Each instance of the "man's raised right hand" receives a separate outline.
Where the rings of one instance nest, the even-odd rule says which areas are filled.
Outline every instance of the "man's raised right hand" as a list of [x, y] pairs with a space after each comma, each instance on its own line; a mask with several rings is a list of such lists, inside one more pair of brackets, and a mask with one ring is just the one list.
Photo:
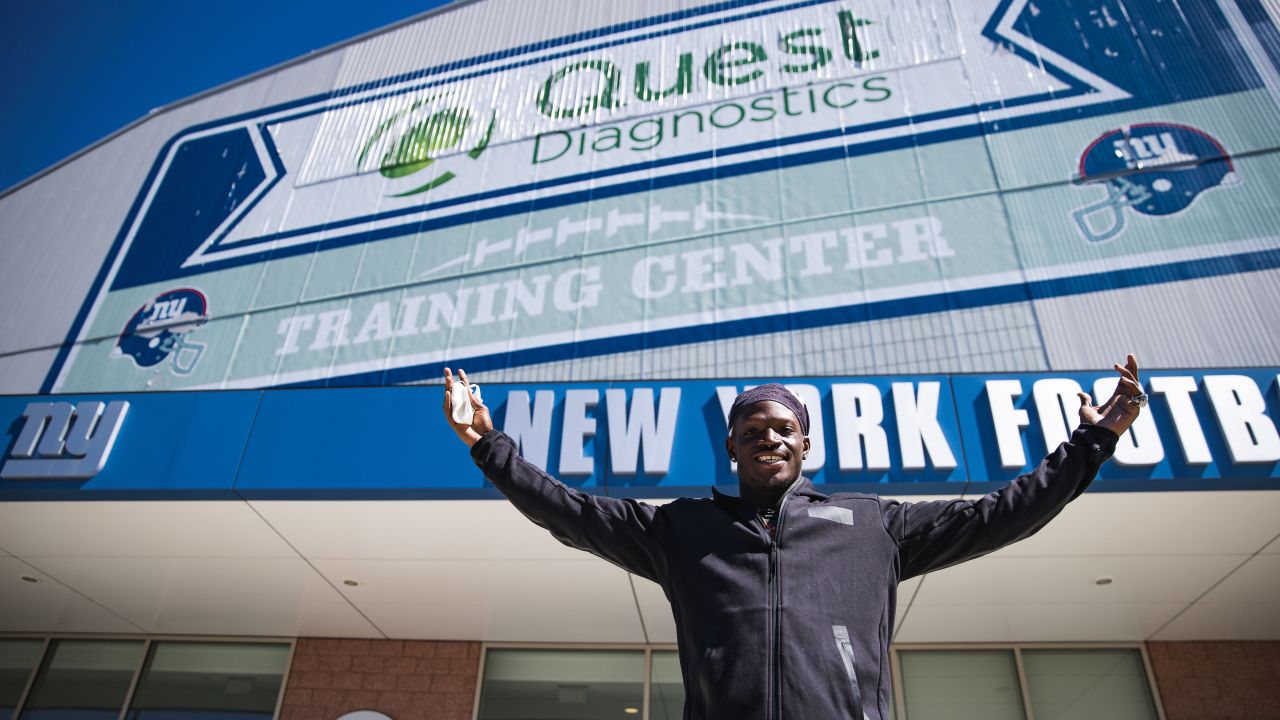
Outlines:
[[[469, 447], [473, 446], [485, 434], [493, 429], [493, 423], [488, 409], [474, 393], [467, 391], [467, 395], [470, 400], [474, 414], [471, 424], [456, 423], [453, 419], [451, 398], [455, 381], [450, 370], [447, 366], [444, 370], [445, 387], [443, 409], [446, 420], [455, 433]], [[465, 372], [459, 369], [459, 382], [469, 389], [469, 385]]]

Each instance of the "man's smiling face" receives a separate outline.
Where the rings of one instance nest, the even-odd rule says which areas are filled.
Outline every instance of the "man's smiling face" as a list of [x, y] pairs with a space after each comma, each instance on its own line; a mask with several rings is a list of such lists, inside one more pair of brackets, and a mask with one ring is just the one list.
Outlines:
[[793, 412], [781, 404], [771, 401], [763, 401], [750, 406], [737, 419], [726, 442], [727, 449], [731, 459], [738, 463], [740, 488], [744, 497], [758, 504], [767, 498], [771, 505], [800, 475], [804, 458], [810, 447], [809, 438], [801, 431], [801, 424]]

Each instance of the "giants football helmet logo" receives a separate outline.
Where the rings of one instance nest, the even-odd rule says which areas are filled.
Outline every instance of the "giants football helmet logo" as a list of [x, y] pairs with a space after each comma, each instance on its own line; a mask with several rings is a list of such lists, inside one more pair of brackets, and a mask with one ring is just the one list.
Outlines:
[[1105, 198], [1073, 211], [1072, 215], [1078, 230], [1088, 241], [1103, 242], [1112, 239], [1123, 231], [1126, 219], [1124, 208], [1149, 216], [1165, 216], [1184, 211], [1206, 190], [1235, 184], [1239, 182], [1229, 155], [1218, 141], [1206, 133], [1193, 127], [1169, 123], [1145, 123], [1111, 130], [1094, 140], [1082, 154], [1079, 165], [1079, 175], [1074, 182], [1078, 185], [1101, 185], [1106, 191]]
[[152, 367], [166, 359], [170, 360], [172, 373], [186, 376], [194, 370], [204, 351], [205, 344], [191, 341], [186, 336], [209, 321], [207, 300], [201, 291], [190, 288], [177, 288], [162, 293], [141, 307], [130, 319], [119, 336], [113, 357], [130, 356], [138, 367]]

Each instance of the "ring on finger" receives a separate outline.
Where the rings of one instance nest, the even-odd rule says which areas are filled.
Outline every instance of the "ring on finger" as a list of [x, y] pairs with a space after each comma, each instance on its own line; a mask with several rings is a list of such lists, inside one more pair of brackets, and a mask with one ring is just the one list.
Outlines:
[[1127, 397], [1128, 401], [1133, 405], [1140, 409], [1145, 407], [1148, 403], [1148, 395], [1144, 393], [1141, 394]]

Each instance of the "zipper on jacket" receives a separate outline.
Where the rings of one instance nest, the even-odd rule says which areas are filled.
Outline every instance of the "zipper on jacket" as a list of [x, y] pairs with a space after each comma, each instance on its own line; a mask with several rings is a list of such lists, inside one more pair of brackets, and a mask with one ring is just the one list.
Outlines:
[[770, 556], [770, 583], [772, 631], [772, 656], [770, 662], [770, 683], [772, 698], [772, 717], [776, 720], [782, 720], [781, 679], [781, 605], [780, 568], [778, 547], [783, 528], [786, 504], [790, 497], [789, 491], [783, 498], [778, 510], [776, 527], [771, 539]]

